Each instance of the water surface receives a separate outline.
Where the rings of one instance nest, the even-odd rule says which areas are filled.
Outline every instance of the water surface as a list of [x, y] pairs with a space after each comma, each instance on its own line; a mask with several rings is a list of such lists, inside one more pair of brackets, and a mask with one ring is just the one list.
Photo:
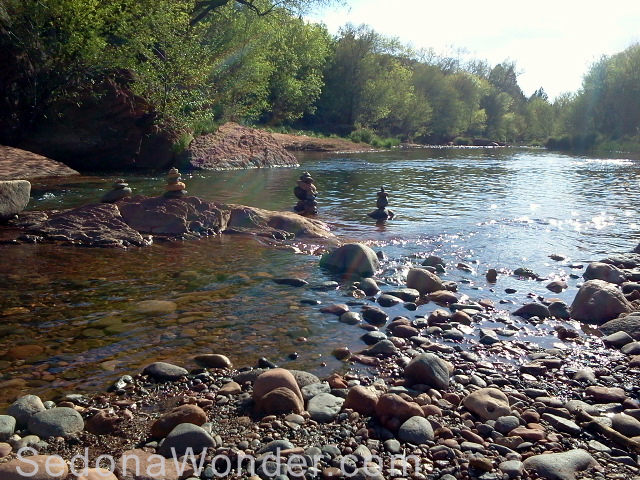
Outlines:
[[[36, 392], [48, 398], [60, 392], [100, 390], [122, 373], [134, 373], [152, 360], [161, 359], [192, 367], [191, 356], [200, 353], [225, 353], [238, 365], [252, 364], [262, 355], [291, 368], [303, 368], [321, 374], [341, 366], [330, 354], [334, 347], [346, 345], [353, 350], [362, 349], [360, 328], [338, 324], [337, 319], [300, 300], [318, 300], [324, 304], [349, 301], [349, 283], [318, 269], [318, 256], [272, 247], [253, 237], [228, 235], [191, 242], [158, 243], [148, 248], [133, 248], [126, 251], [42, 245], [0, 246], [3, 269], [0, 273], [0, 356], [6, 402], [18, 392]], [[427, 255], [440, 255], [449, 265], [444, 279], [458, 281], [460, 295], [474, 299], [488, 298], [507, 314], [529, 299], [530, 294], [572, 301], [584, 263], [631, 249], [639, 242], [636, 186], [640, 164], [637, 159], [567, 156], [536, 149], [492, 148], [486, 149], [424, 149], [369, 153], [299, 155], [301, 168], [188, 173], [183, 176], [190, 194], [207, 200], [256, 206], [276, 210], [291, 210], [295, 202], [293, 187], [302, 170], [311, 172], [319, 191], [319, 219], [328, 223], [339, 238], [369, 242], [389, 258], [380, 277], [396, 283], [411, 265]], [[165, 172], [154, 174], [112, 174], [34, 182], [30, 209], [60, 209], [97, 201], [115, 179], [122, 175], [137, 194], [160, 195]], [[365, 214], [375, 209], [376, 193], [383, 184], [397, 217], [379, 226]], [[340, 281], [341, 289], [327, 291], [276, 285], [271, 278], [287, 276], [304, 278], [314, 285], [331, 280]], [[548, 327], [515, 322], [517, 339], [553, 344]], [[163, 313], [141, 312], [140, 303], [151, 300], [175, 302], [176, 310]], [[540, 282], [515, 278], [507, 273], [524, 265], [549, 280]], [[546, 282], [555, 278], [567, 279], [571, 289], [556, 295], [545, 289]], [[426, 303], [413, 313], [399, 306], [389, 312], [398, 315], [427, 315], [438, 306]], [[17, 345], [38, 345], [24, 358], [11, 358], [5, 352]], [[487, 283], [483, 275], [489, 267], [504, 271], [495, 286]], [[474, 269], [468, 273], [455, 267], [461, 261]], [[567, 256], [561, 263], [550, 259], [551, 253]], [[518, 292], [506, 295], [506, 287]], [[298, 359], [288, 359], [296, 351]]]

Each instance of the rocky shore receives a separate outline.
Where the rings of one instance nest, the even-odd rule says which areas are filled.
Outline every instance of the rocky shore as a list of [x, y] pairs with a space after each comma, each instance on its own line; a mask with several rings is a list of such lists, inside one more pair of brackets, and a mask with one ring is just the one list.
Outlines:
[[275, 212], [252, 207], [205, 202], [196, 197], [188, 196], [179, 198], [149, 197], [139, 195], [122, 199], [115, 203], [89, 204], [67, 210], [22, 212], [18, 217], [5, 222], [0, 230], [0, 243], [15, 244], [47, 242], [93, 247], [110, 247], [125, 248], [131, 246], [146, 246], [155, 241], [187, 240], [225, 233], [242, 233], [279, 240], [292, 240], [298, 238], [329, 239], [333, 237], [327, 225], [319, 221], [307, 218], [292, 212]]
[[[612, 256], [590, 264], [583, 273], [584, 281], [570, 306], [551, 297], [534, 299], [509, 315], [480, 298], [460, 297], [455, 283], [441, 280], [439, 274], [450, 268], [436, 257], [428, 257], [409, 270], [405, 284], [392, 285], [378, 276], [381, 255], [362, 245], [346, 244], [323, 257], [320, 265], [337, 272], [358, 275], [333, 286], [344, 291], [345, 304], [314, 305], [323, 314], [336, 316], [346, 329], [362, 328], [363, 350], [336, 349], [332, 354], [344, 362], [344, 368], [323, 379], [305, 372], [277, 367], [266, 359], [253, 366], [235, 365], [212, 345], [212, 353], [150, 364], [141, 372], [122, 376], [108, 391], [89, 396], [74, 394], [47, 403], [30, 394], [17, 399], [0, 419], [0, 479], [25, 478], [17, 472], [35, 472], [34, 479], [64, 478], [73, 464], [78, 473], [97, 464], [114, 472], [90, 470], [77, 478], [137, 479], [286, 478], [404, 478], [438, 480], [471, 479], [613, 479], [640, 479], [640, 325], [639, 304], [640, 254], [634, 253]], [[518, 329], [513, 316], [532, 325], [552, 325], [553, 347], [547, 348], [514, 336]], [[277, 280], [283, 289], [304, 289], [307, 282], [294, 278]], [[411, 315], [417, 304], [431, 303], [434, 307], [428, 315]], [[404, 304], [408, 314], [390, 319], [387, 308]], [[465, 333], [473, 332], [474, 340], [462, 342]], [[45, 473], [46, 462], [59, 476]], [[523, 269], [508, 274], [536, 275]], [[487, 329], [486, 321], [500, 326]], [[579, 332], [578, 325], [593, 326]]]

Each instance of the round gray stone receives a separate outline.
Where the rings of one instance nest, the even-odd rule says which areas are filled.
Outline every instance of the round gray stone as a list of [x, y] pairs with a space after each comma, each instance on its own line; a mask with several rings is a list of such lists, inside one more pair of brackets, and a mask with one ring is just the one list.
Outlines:
[[344, 399], [335, 396], [329, 393], [321, 393], [311, 399], [308, 403], [307, 410], [310, 415], [311, 419], [321, 423], [326, 423], [332, 421], [337, 416], [341, 409]]
[[598, 462], [586, 451], [581, 449], [575, 449], [566, 452], [536, 455], [528, 458], [524, 461], [524, 467], [528, 470], [535, 471], [539, 476], [548, 480], [575, 480], [576, 474], [590, 468], [599, 466]]
[[13, 434], [15, 430], [16, 424], [16, 420], [13, 416], [7, 415], [0, 415], [0, 441], [4, 442], [10, 438]]
[[36, 414], [29, 420], [28, 428], [34, 434], [42, 438], [56, 437], [58, 436], [65, 437], [69, 437], [83, 430], [84, 426], [84, 422], [82, 417], [77, 411], [72, 408], [66, 407], [59, 407], [43, 411]]
[[157, 380], [164, 381], [173, 381], [178, 380], [184, 376], [188, 375], [188, 371], [181, 367], [164, 362], [154, 362], [148, 366], [143, 370], [143, 374], [148, 375]]
[[414, 357], [404, 370], [404, 377], [410, 379], [415, 384], [422, 384], [431, 386], [437, 389], [444, 389], [448, 387], [450, 376], [450, 366], [448, 362], [433, 353], [425, 353]]
[[26, 395], [16, 400], [7, 410], [8, 415], [12, 416], [16, 419], [16, 423], [19, 428], [22, 428], [27, 426], [30, 419], [33, 415], [45, 410], [42, 400], [38, 396], [32, 395]]
[[403, 441], [416, 445], [421, 445], [429, 441], [434, 441], [434, 432], [431, 423], [426, 418], [418, 416], [413, 416], [403, 423], [398, 432], [398, 438]]
[[183, 423], [176, 426], [165, 439], [159, 449], [158, 453], [167, 458], [173, 457], [177, 458], [185, 454], [189, 446], [195, 455], [200, 454], [205, 448], [212, 447], [216, 445], [215, 441], [207, 431], [200, 427], [190, 423]]

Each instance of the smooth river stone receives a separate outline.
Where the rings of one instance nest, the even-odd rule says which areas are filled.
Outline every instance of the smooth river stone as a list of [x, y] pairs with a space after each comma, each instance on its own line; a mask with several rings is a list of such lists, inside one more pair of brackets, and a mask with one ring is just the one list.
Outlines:
[[524, 462], [525, 469], [536, 472], [542, 478], [549, 480], [575, 480], [577, 473], [593, 467], [601, 468], [597, 461], [587, 452], [581, 449], [576, 449], [570, 451], [559, 453], [537, 455], [527, 458]]
[[[38, 455], [27, 457], [26, 456], [21, 459], [17, 458], [1, 465], [0, 466], [0, 479], [5, 480], [25, 480], [25, 478], [33, 480], [58, 480], [66, 478], [69, 472], [66, 462], [60, 456]], [[52, 474], [47, 473], [47, 465], [49, 470]]]
[[168, 301], [154, 300], [148, 300], [146, 301], [142, 301], [136, 304], [135, 308], [138, 312], [145, 313], [161, 314], [162, 313], [173, 313], [177, 308], [176, 303]]

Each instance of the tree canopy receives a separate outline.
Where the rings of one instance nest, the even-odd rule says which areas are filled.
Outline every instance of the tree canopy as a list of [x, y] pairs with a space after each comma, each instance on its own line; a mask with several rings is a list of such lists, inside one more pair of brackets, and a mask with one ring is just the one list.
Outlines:
[[160, 119], [167, 118], [196, 133], [224, 120], [283, 127], [305, 127], [343, 135], [361, 129], [401, 140], [431, 143], [462, 142], [469, 138], [484, 138], [504, 142], [544, 143], [549, 137], [596, 135], [611, 138], [637, 136], [640, 123], [640, 46], [635, 45], [618, 54], [598, 60], [589, 71], [579, 92], [563, 95], [551, 102], [542, 87], [527, 98], [518, 84], [518, 64], [510, 59], [493, 66], [480, 58], [462, 62], [462, 51], [439, 55], [432, 49], [417, 51], [395, 39], [381, 35], [366, 25], [346, 25], [332, 37], [324, 25], [305, 21], [302, 15], [314, 8], [332, 4], [331, 0], [4, 0], [0, 5], [0, 52], [12, 61], [12, 72], [19, 86], [5, 91], [7, 105], [23, 105], [33, 122], [59, 98], [73, 98], [77, 89], [126, 71], [133, 91], [147, 100]]

